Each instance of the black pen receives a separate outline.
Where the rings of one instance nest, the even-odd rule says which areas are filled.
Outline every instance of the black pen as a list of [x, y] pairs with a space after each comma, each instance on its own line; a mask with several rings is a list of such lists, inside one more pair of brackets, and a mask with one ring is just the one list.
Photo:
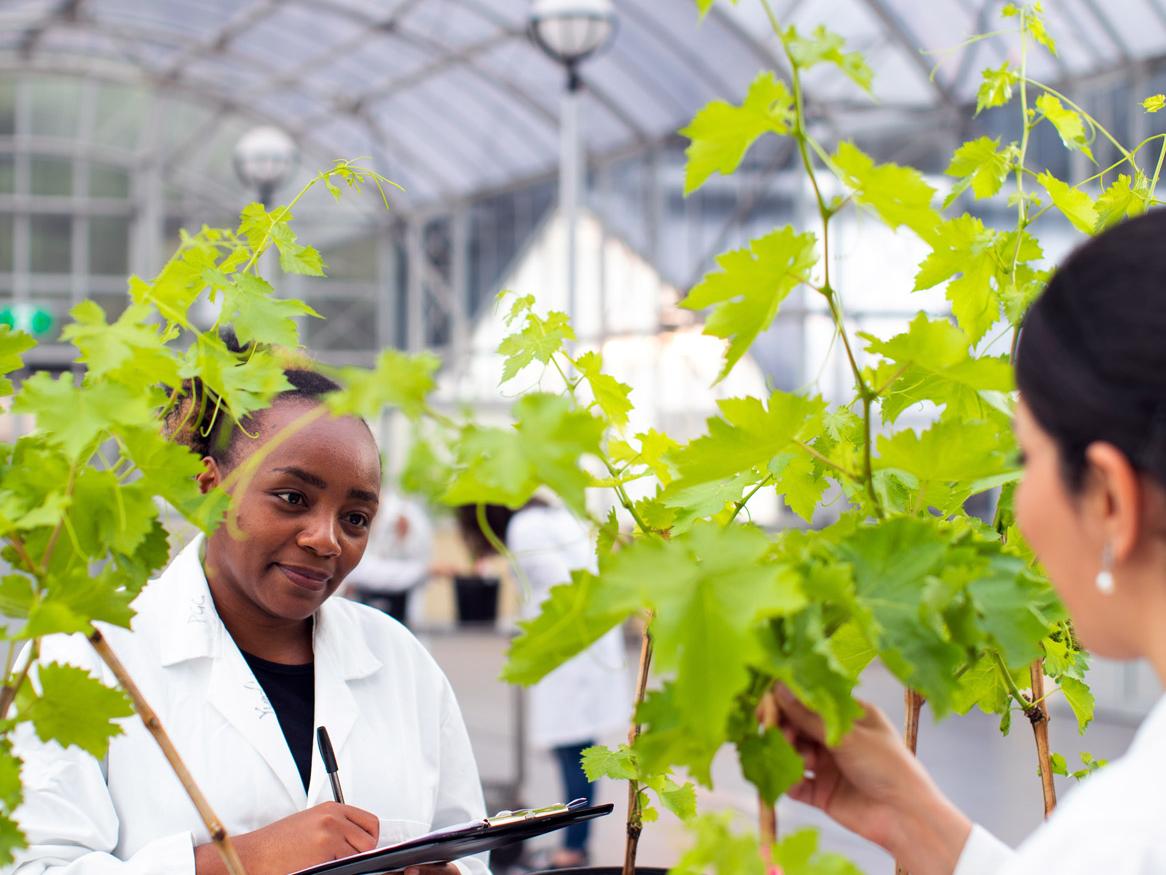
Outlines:
[[344, 798], [338, 778], [338, 767], [333, 749], [325, 726], [318, 726], [317, 731], [317, 740], [322, 760], [331, 785], [333, 795], [336, 802], [344, 804]]

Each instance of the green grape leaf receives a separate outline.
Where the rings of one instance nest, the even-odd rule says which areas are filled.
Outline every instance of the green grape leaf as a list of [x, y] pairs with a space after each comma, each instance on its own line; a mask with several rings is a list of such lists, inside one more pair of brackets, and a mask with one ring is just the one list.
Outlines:
[[652, 776], [642, 775], [641, 780], [656, 793], [662, 805], [678, 818], [683, 821], [687, 821], [696, 816], [697, 806], [695, 790], [695, 785], [691, 782], [686, 782], [682, 785], [676, 783], [673, 779], [666, 775], [658, 775]]
[[882, 661], [902, 682], [924, 693], [938, 716], [950, 710], [956, 684], [954, 675], [962, 660], [963, 652], [923, 611], [927, 586], [947, 563], [948, 543], [936, 520], [899, 517], [875, 525], [860, 527], [839, 546], [839, 554], [853, 566], [857, 602], [870, 617], [867, 633], [877, 645]]
[[1084, 734], [1089, 723], [1093, 720], [1095, 705], [1094, 697], [1088, 685], [1084, 681], [1064, 675], [1058, 682], [1061, 689], [1077, 720], [1080, 734]]
[[619, 780], [633, 780], [638, 778], [639, 774], [634, 753], [625, 743], [614, 749], [599, 745], [589, 747], [582, 750], [581, 765], [588, 781], [594, 782], [604, 777]]
[[1097, 223], [1094, 233], [1099, 233], [1125, 219], [1134, 217], [1145, 212], [1150, 203], [1148, 181], [1139, 171], [1136, 185], [1127, 174], [1122, 174], [1096, 199]]
[[809, 232], [798, 234], [790, 225], [750, 241], [749, 247], [726, 252], [716, 257], [718, 269], [706, 275], [679, 304], [692, 311], [712, 307], [704, 328], [704, 333], [729, 340], [724, 365], [718, 377], [718, 382], [726, 377], [759, 335], [771, 325], [781, 304], [796, 287], [807, 280], [810, 271], [817, 262], [816, 236]]
[[999, 318], [1000, 304], [991, 284], [997, 268], [996, 255], [996, 232], [984, 227], [981, 220], [968, 214], [941, 224], [934, 239], [932, 252], [923, 262], [916, 277], [915, 291], [929, 288], [960, 273], [960, 277], [948, 283], [946, 294], [960, 327], [966, 332], [971, 343], [977, 343]]
[[1019, 82], [1019, 74], [1006, 60], [997, 68], [985, 69], [982, 73], [982, 81], [977, 93], [976, 116], [985, 109], [1006, 105], [1012, 99], [1013, 89]]
[[375, 366], [372, 370], [354, 367], [340, 369], [335, 376], [344, 388], [340, 392], [329, 395], [326, 404], [335, 415], [359, 416], [372, 420], [379, 418], [386, 407], [396, 408], [415, 421], [427, 410], [428, 397], [436, 387], [435, 375], [442, 361], [431, 353], [408, 354], [394, 349], [384, 349], [378, 356]]
[[409, 447], [399, 478], [399, 487], [406, 493], [421, 497], [431, 502], [436, 501], [444, 491], [451, 478], [451, 469], [446, 460], [435, 451], [433, 444], [426, 436], [420, 433], [415, 433]]
[[1013, 144], [1003, 150], [999, 150], [999, 138], [993, 139], [985, 136], [963, 144], [956, 150], [946, 171], [947, 175], [961, 179], [952, 193], [944, 202], [944, 208], [948, 207], [960, 193], [970, 186], [976, 198], [981, 199], [991, 197], [998, 193], [1018, 156], [1018, 151]]
[[819, 835], [816, 829], [801, 829], [782, 838], [774, 847], [773, 858], [783, 875], [862, 875], [862, 870], [840, 854], [819, 851]]
[[1142, 106], [1145, 112], [1152, 114], [1162, 110], [1166, 105], [1166, 94], [1159, 93], [1151, 96], [1142, 101]]
[[21, 801], [23, 794], [21, 779], [21, 761], [13, 752], [11, 741], [6, 737], [0, 744], [0, 801], [7, 810], [11, 811], [18, 807]]
[[727, 812], [702, 815], [693, 819], [688, 825], [688, 834], [693, 837], [693, 844], [682, 853], [670, 871], [671, 875], [765, 875], [766, 871], [755, 836], [734, 834], [731, 827], [734, 814]]
[[922, 311], [910, 322], [908, 331], [884, 341], [867, 334], [859, 334], [867, 343], [867, 351], [887, 358], [887, 363], [877, 369], [876, 386], [881, 389], [882, 413], [887, 422], [893, 423], [906, 408], [923, 401], [929, 401], [944, 407], [947, 415], [963, 420], [986, 418], [993, 410], [985, 402], [983, 392], [1010, 392], [1013, 388], [1012, 368], [1005, 357], [986, 356], [978, 358], [972, 357], [967, 334], [945, 319], [931, 319]]
[[691, 141], [686, 150], [685, 189], [686, 196], [700, 188], [713, 173], [729, 175], [736, 170], [749, 147], [765, 133], [788, 134], [794, 113], [793, 98], [784, 82], [778, 81], [770, 71], [758, 75], [752, 83], [742, 104], [737, 106], [722, 100], [712, 101], [696, 114], [690, 124], [680, 130], [679, 134]]
[[1091, 151], [1081, 115], [1074, 110], [1065, 107], [1058, 98], [1048, 93], [1038, 96], [1035, 102], [1036, 108], [1056, 129], [1065, 147], [1070, 150], [1080, 150], [1092, 161], [1093, 156]]
[[10, 395], [13, 391], [13, 384], [5, 375], [23, 367], [23, 353], [36, 346], [36, 340], [26, 333], [12, 330], [8, 325], [0, 325], [0, 396]]
[[1022, 669], [1043, 654], [1042, 642], [1048, 634], [1050, 621], [1041, 608], [1046, 606], [1055, 611], [1055, 600], [1047, 583], [1032, 575], [1022, 560], [1007, 555], [996, 555], [968, 586], [968, 591], [980, 616], [980, 624], [991, 639], [1007, 666], [1012, 670]]
[[811, 398], [775, 391], [766, 404], [754, 397], [724, 399], [718, 402], [721, 416], [708, 419], [708, 434], [674, 451], [671, 457], [679, 473], [679, 485], [684, 486], [726, 478], [755, 467], [767, 465], [773, 457], [791, 448], [794, 441], [810, 440], [820, 429], [827, 404], [820, 398]]
[[219, 247], [207, 239], [209, 229], [205, 229], [194, 237], [180, 229], [180, 248], [163, 267], [154, 281], [150, 283], [138, 277], [131, 277], [129, 281], [129, 291], [134, 304], [152, 304], [166, 320], [182, 325], [187, 325], [186, 313], [206, 287], [205, 272], [217, 267], [220, 254]]
[[844, 673], [855, 678], [877, 657], [877, 649], [872, 645], [859, 624], [851, 620], [840, 626], [828, 640], [828, 650], [830, 655], [842, 669]]
[[1037, 182], [1045, 188], [1057, 209], [1082, 233], [1093, 234], [1098, 224], [1098, 212], [1093, 199], [1085, 192], [1069, 186], [1046, 170], [1038, 176]]
[[940, 215], [931, 205], [936, 190], [926, 182], [918, 170], [890, 163], [878, 165], [855, 145], [843, 140], [832, 158], [844, 184], [852, 190], [856, 201], [874, 210], [892, 230], [905, 225], [925, 240], [931, 240], [940, 224]]
[[[679, 720], [686, 726], [693, 745], [706, 751], [709, 757], [723, 744], [727, 721], [734, 699], [749, 684], [748, 664], [762, 655], [760, 642], [752, 631], [762, 619], [793, 613], [806, 603], [798, 578], [774, 564], [761, 562], [771, 546], [763, 531], [750, 526], [723, 527], [699, 522], [691, 531], [668, 541], [642, 540], [618, 553], [603, 574], [606, 581], [625, 590], [639, 590], [643, 604], [655, 612], [652, 627], [655, 666], [663, 673], [675, 672], [673, 701]], [[709, 777], [699, 763], [686, 762], [696, 779], [707, 784]]]
[[597, 455], [604, 428], [603, 422], [589, 413], [575, 408], [569, 399], [546, 393], [531, 393], [522, 397], [512, 408], [516, 423], [513, 429], [467, 427], [458, 442], [454, 476], [441, 501], [451, 504], [501, 503], [511, 507], [521, 507], [541, 484], [548, 486], [580, 517], [585, 517], [584, 489], [590, 484], [590, 477], [580, 463], [581, 457]]
[[122, 385], [104, 382], [88, 383], [82, 391], [75, 385], [72, 374], [61, 374], [55, 379], [43, 370], [25, 381], [12, 406], [13, 412], [34, 414], [39, 428], [46, 441], [63, 449], [70, 461], [80, 461], [84, 450], [92, 451], [98, 438], [109, 431], [143, 426], [155, 421], [150, 397], [141, 395]]
[[167, 341], [173, 339], [173, 335], [152, 322], [152, 309], [146, 304], [132, 304], [111, 324], [107, 324], [104, 310], [96, 303], [87, 299], [74, 306], [69, 313], [74, 321], [62, 330], [61, 338], [72, 343], [79, 351], [78, 361], [85, 364], [88, 375], [92, 378], [108, 376], [114, 380], [136, 388], [159, 384], [176, 385], [179, 381], [177, 359], [166, 346]]
[[841, 37], [820, 24], [809, 38], [801, 36], [793, 26], [789, 27], [782, 37], [796, 66], [803, 70], [808, 69], [820, 63], [832, 64], [868, 94], [872, 94], [873, 72], [860, 51], [844, 52], [845, 40]]
[[219, 410], [218, 415], [229, 415], [239, 420], [256, 411], [267, 407], [276, 395], [291, 388], [280, 360], [270, 352], [259, 347], [242, 359], [230, 351], [220, 339], [204, 333], [186, 353], [180, 374], [184, 378], [198, 376], [222, 401], [228, 411]]
[[296, 319], [305, 316], [322, 318], [319, 313], [302, 301], [276, 297], [274, 288], [263, 278], [252, 274], [240, 273], [230, 278], [223, 286], [222, 322], [231, 325], [240, 344], [258, 343], [297, 348], [300, 341], [299, 330]]
[[775, 479], [775, 488], [782, 496], [787, 506], [796, 514], [808, 523], [812, 523], [814, 512], [829, 485], [829, 480], [824, 476], [822, 468], [803, 449], [781, 452], [770, 461], [768, 468]]
[[100, 760], [105, 756], [111, 738], [122, 733], [122, 728], [115, 720], [133, 715], [132, 705], [121, 691], [108, 687], [82, 669], [56, 663], [38, 665], [37, 677], [41, 690], [22, 709], [22, 718], [31, 722], [40, 741], [56, 741], [63, 746], [76, 746]]
[[1009, 456], [1008, 426], [993, 421], [967, 422], [945, 419], [932, 425], [920, 434], [908, 428], [889, 436], [881, 434], [877, 441], [878, 456], [874, 465], [881, 470], [891, 470], [909, 475], [915, 487], [911, 510], [919, 513], [932, 507], [944, 515], [955, 514], [975, 489], [974, 483], [1011, 472], [1015, 467]]
[[295, 217], [287, 207], [278, 207], [269, 212], [261, 203], [250, 203], [241, 213], [238, 235], [246, 239], [251, 249], [257, 252], [265, 250], [273, 243], [278, 249], [281, 270], [285, 273], [315, 276], [323, 276], [325, 266], [319, 252], [313, 248], [299, 244], [290, 223]]
[[5, 813], [0, 812], [0, 865], [8, 865], [15, 859], [14, 852], [27, 846], [27, 838], [17, 823]]
[[91, 557], [101, 557], [107, 549], [124, 554], [132, 554], [149, 531], [158, 514], [150, 489], [140, 481], [123, 485], [112, 471], [86, 467], [76, 476], [73, 492], [71, 517], [74, 534], [83, 553]]
[[632, 404], [629, 398], [631, 387], [602, 372], [602, 356], [595, 352], [587, 352], [575, 359], [575, 365], [590, 387], [596, 403], [606, 416], [617, 429], [622, 429], [627, 425], [628, 415], [632, 408]]
[[[572, 571], [572, 582], [554, 586], [542, 604], [536, 618], [519, 622], [520, 634], [511, 642], [502, 675], [505, 682], [526, 685], [535, 683], [571, 658], [579, 654], [613, 628], [622, 622], [640, 606], [636, 590], [620, 585], [611, 585], [606, 576], [598, 577], [584, 570]], [[622, 552], [613, 556], [613, 561], [620, 562]]]
[[666, 527], [672, 529], [674, 534], [687, 529], [698, 519], [715, 516], [724, 510], [728, 503], [734, 503], [741, 499], [743, 490], [761, 478], [756, 472], [749, 471], [725, 479], [686, 485], [681, 481], [675, 481], [660, 492], [659, 503], [672, 511]]
[[747, 781], [755, 787], [766, 804], [771, 805], [790, 788], [802, 780], [804, 765], [801, 757], [778, 729], [770, 728], [762, 734], [751, 734], [736, 742], [742, 773]]
[[196, 515], [203, 506], [206, 499], [202, 493], [195, 478], [203, 471], [203, 464], [200, 458], [187, 448], [166, 438], [155, 425], [126, 431], [121, 436], [125, 451], [140, 473], [140, 481], [151, 494], [162, 497], [188, 519]]
[[[962, 673], [958, 681], [958, 685], [953, 695], [952, 710], [958, 714], [966, 714], [975, 706], [985, 713], [1001, 715], [1008, 713], [1012, 703], [1009, 688], [995, 660], [989, 653], [982, 655]], [[1018, 681], [1018, 686], [1027, 684], [1027, 669], [1024, 678], [1013, 677], [1013, 681]]]
[[1042, 45], [1053, 55], [1057, 56], [1057, 48], [1054, 40], [1048, 32], [1044, 22], [1042, 5], [1039, 0], [1024, 10], [1023, 18], [1025, 31], [1038, 43]]
[[535, 361], [547, 365], [556, 353], [562, 350], [565, 342], [576, 338], [566, 313], [558, 311], [550, 311], [545, 318], [528, 310], [524, 327], [519, 331], [504, 338], [498, 348], [498, 353], [506, 357], [500, 382], [504, 384], [512, 379], [525, 367]]
[[17, 574], [10, 574], [0, 578], [0, 616], [18, 619], [26, 618], [36, 598], [36, 593], [33, 582], [30, 578]]

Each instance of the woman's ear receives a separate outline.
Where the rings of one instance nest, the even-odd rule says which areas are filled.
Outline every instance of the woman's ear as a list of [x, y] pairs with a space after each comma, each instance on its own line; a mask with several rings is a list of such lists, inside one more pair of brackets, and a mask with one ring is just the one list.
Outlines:
[[1114, 559], [1119, 562], [1128, 557], [1134, 549], [1143, 533], [1143, 506], [1145, 499], [1140, 478], [1127, 456], [1111, 443], [1095, 442], [1086, 449], [1085, 457], [1089, 465], [1091, 482], [1088, 486], [1087, 511], [1095, 516], [1101, 525], [1105, 539], [1112, 547]]
[[210, 455], [202, 458], [204, 469], [196, 478], [202, 494], [206, 494], [215, 487], [221, 484], [222, 480], [222, 473], [217, 462]]

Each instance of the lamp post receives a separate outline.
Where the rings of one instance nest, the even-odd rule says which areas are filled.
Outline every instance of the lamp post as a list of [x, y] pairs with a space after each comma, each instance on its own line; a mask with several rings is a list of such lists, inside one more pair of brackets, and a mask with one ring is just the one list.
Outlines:
[[611, 0], [533, 0], [528, 29], [532, 41], [552, 59], [564, 67], [567, 75], [565, 92], [562, 103], [561, 122], [559, 201], [565, 224], [567, 243], [567, 314], [573, 320], [576, 316], [576, 230], [579, 196], [582, 180], [579, 128], [579, 106], [581, 83], [577, 70], [580, 64], [607, 44], [614, 32], [616, 21]]
[[279, 128], [265, 125], [253, 128], [243, 135], [236, 144], [233, 155], [234, 168], [238, 177], [242, 183], [257, 192], [258, 199], [266, 209], [271, 207], [274, 193], [291, 176], [298, 159], [298, 149], [289, 135]]

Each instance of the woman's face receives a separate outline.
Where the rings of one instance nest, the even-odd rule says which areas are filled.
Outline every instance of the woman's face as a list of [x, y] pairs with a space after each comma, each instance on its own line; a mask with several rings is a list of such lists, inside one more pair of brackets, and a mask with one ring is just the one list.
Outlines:
[[1076, 633], [1087, 647], [1100, 655], [1118, 659], [1136, 656], [1126, 635], [1114, 629], [1119, 596], [1102, 594], [1095, 585], [1104, 545], [1104, 534], [1099, 522], [1091, 515], [1085, 493], [1075, 494], [1069, 490], [1062, 475], [1059, 449], [1049, 434], [1043, 430], [1021, 398], [1015, 415], [1015, 431], [1025, 460], [1023, 476], [1016, 493], [1015, 506], [1018, 525], [1043, 566], [1073, 620]]
[[[247, 606], [274, 620], [302, 620], [310, 617], [337, 588], [363, 555], [379, 500], [380, 462], [376, 446], [366, 425], [358, 419], [326, 416], [316, 420], [263, 455], [250, 481], [236, 489], [234, 509], [243, 538], [236, 537], [223, 525], [208, 539], [205, 570], [216, 587], [216, 601], [224, 596], [240, 606]], [[297, 398], [279, 403], [258, 416], [259, 440], [236, 436], [236, 466], [298, 418], [313, 410], [314, 404]], [[215, 468], [208, 472], [208, 486], [220, 482], [226, 473]]]

